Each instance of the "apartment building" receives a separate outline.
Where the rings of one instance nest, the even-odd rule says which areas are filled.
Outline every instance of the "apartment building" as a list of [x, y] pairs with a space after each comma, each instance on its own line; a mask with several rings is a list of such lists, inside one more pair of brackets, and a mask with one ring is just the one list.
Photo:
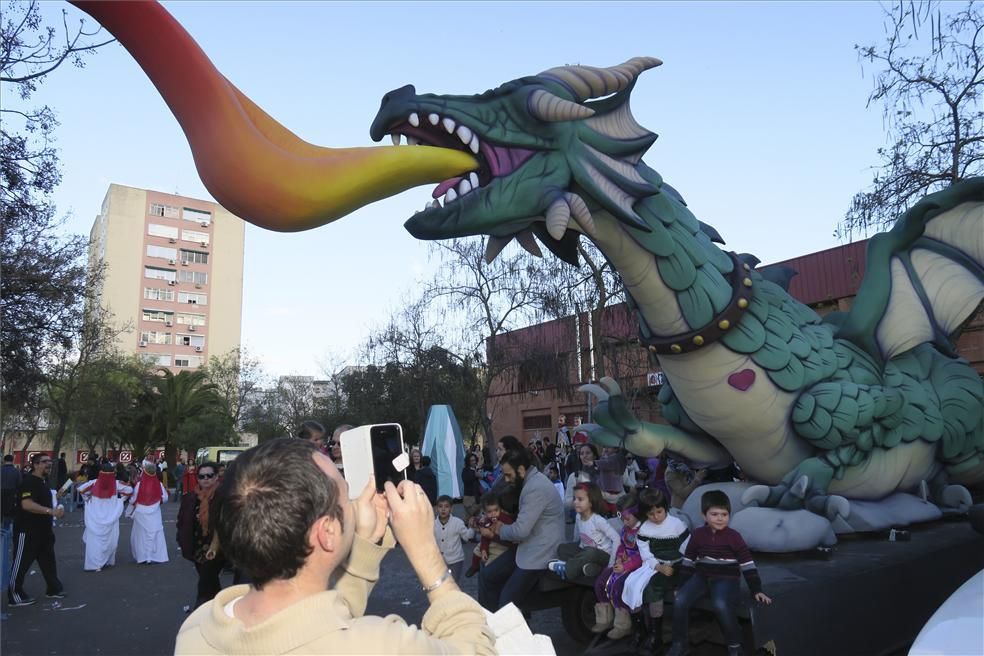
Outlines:
[[100, 305], [112, 311], [114, 323], [133, 326], [133, 331], [119, 335], [117, 346], [124, 352], [135, 353], [175, 372], [201, 367], [211, 355], [221, 355], [240, 346], [245, 222], [213, 202], [120, 185], [111, 184], [90, 232], [89, 266], [104, 265], [105, 269], [98, 296]]

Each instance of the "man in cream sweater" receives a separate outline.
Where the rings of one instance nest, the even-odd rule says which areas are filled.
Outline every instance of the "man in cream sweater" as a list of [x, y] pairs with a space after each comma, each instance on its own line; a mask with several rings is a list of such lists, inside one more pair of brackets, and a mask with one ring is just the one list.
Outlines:
[[[479, 604], [458, 589], [446, 566], [433, 536], [433, 509], [420, 487], [406, 480], [396, 487], [387, 482], [385, 494], [377, 494], [372, 478], [358, 499], [350, 501], [347, 484], [329, 459], [306, 440], [271, 440], [240, 455], [229, 469], [219, 491], [214, 517], [223, 551], [254, 583], [228, 588], [193, 613], [180, 628], [174, 654], [495, 654], [494, 639]], [[368, 597], [379, 576], [379, 563], [396, 542], [400, 542], [431, 603], [418, 629], [391, 615], [386, 617], [363, 616]]]

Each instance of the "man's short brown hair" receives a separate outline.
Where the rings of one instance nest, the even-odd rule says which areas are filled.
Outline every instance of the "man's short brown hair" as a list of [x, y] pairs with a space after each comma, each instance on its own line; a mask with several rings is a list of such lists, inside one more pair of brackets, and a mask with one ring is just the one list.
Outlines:
[[309, 441], [284, 438], [268, 441], [241, 454], [229, 465], [217, 494], [215, 511], [213, 515], [222, 550], [236, 566], [248, 575], [258, 590], [273, 579], [287, 580], [294, 577], [312, 551], [308, 544], [308, 534], [313, 524], [323, 517], [328, 516], [342, 521], [343, 516], [338, 487], [319, 466], [315, 459], [316, 447]]

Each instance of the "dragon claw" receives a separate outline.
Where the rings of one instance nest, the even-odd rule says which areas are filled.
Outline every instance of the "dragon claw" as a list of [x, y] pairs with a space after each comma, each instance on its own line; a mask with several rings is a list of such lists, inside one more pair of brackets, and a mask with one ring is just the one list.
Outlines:
[[850, 513], [850, 503], [845, 497], [837, 495], [831, 495], [826, 499], [825, 508], [825, 514], [828, 519], [832, 521], [838, 516], [845, 518], [849, 517]]
[[746, 506], [761, 506], [766, 504], [771, 492], [769, 486], [763, 485], [755, 485], [746, 489], [742, 495], [742, 503]]
[[599, 380], [602, 387], [612, 396], [622, 396], [622, 391], [617, 381], [610, 377], [604, 377]]
[[579, 386], [578, 388], [578, 392], [592, 394], [597, 398], [599, 402], [607, 401], [610, 395], [605, 389], [598, 385], [593, 383]]
[[967, 511], [973, 503], [973, 501], [969, 491], [963, 485], [947, 485], [942, 492], [941, 498], [943, 507], [956, 510], [962, 513]]
[[803, 475], [797, 479], [793, 486], [789, 489], [789, 493], [799, 499], [805, 499], [809, 486], [809, 476]]

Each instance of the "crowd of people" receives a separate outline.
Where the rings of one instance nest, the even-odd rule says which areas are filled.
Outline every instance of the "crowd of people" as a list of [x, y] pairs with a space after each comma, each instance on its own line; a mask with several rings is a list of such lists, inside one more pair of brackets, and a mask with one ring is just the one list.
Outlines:
[[[176, 535], [182, 557], [192, 562], [199, 577], [192, 612], [179, 633], [176, 653], [238, 653], [246, 645], [268, 645], [270, 653], [301, 650], [344, 653], [343, 645], [387, 645], [393, 653], [421, 650], [493, 653], [495, 647], [481, 608], [494, 612], [511, 603], [520, 606], [544, 575], [593, 585], [596, 598], [594, 630], [616, 641], [634, 635], [640, 648], [659, 653], [664, 601], [675, 599], [671, 655], [685, 652], [688, 608], [707, 594], [733, 654], [740, 653], [736, 619], [739, 575], [743, 575], [757, 600], [769, 604], [742, 536], [728, 527], [730, 504], [723, 492], [704, 493], [700, 507], [708, 524], [692, 532], [672, 513], [700, 483], [739, 473], [695, 471], [685, 463], [662, 458], [642, 459], [615, 449], [599, 449], [563, 424], [554, 436], [525, 444], [511, 435], [467, 450], [462, 473], [462, 513], [454, 514], [455, 499], [438, 493], [437, 477], [428, 458], [414, 447], [405, 481], [378, 494], [373, 480], [352, 500], [347, 488], [340, 442], [349, 425], [337, 427], [330, 437], [320, 423], [307, 420], [292, 439], [273, 440], [245, 452], [230, 464], [178, 462], [173, 472], [174, 495], [169, 494], [167, 465], [150, 457], [132, 468], [95, 455], [74, 475], [58, 466], [53, 477], [75, 483], [51, 490], [52, 457], [36, 453], [25, 473], [6, 460], [3, 471], [4, 503], [4, 543], [5, 582], [11, 607], [33, 603], [23, 588], [26, 571], [37, 560], [50, 598], [65, 596], [55, 568], [53, 520], [65, 515], [57, 493], [85, 506], [84, 570], [97, 571], [115, 565], [120, 517], [133, 517], [130, 545], [135, 563], [166, 562], [168, 558], [160, 505], [180, 499]], [[364, 617], [366, 600], [379, 575], [380, 560], [399, 542], [431, 603], [419, 629], [393, 618]], [[462, 578], [478, 575], [477, 601], [457, 588]], [[233, 586], [222, 591], [220, 573], [232, 569]], [[572, 522], [573, 541], [566, 540]]]

